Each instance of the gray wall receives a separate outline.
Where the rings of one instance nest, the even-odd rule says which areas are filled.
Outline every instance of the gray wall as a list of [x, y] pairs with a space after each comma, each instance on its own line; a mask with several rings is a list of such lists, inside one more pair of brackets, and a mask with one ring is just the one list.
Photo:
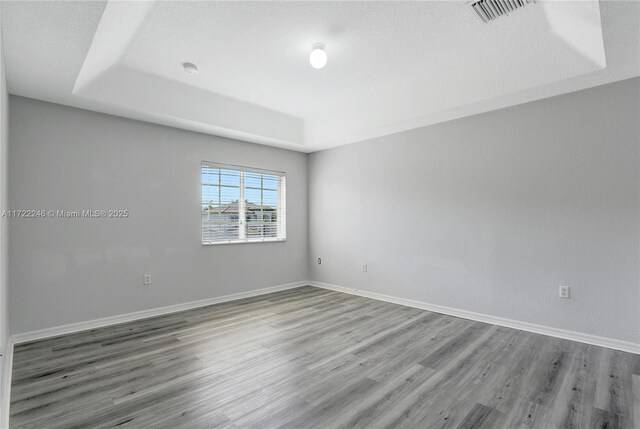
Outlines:
[[[9, 223], [11, 332], [19, 333], [58, 325], [310, 279], [456, 308], [633, 342], [640, 342], [640, 78], [583, 91], [309, 155], [309, 229], [307, 225], [307, 158], [303, 154], [183, 131], [11, 96], [9, 195], [10, 209], [129, 209], [132, 215], [128, 220], [14, 219]], [[288, 176], [288, 242], [201, 247], [199, 232], [199, 164], [202, 159], [286, 171]], [[558, 299], [559, 284], [572, 286], [572, 300]], [[148, 272], [154, 277], [151, 287], [142, 286], [142, 274]], [[370, 271], [360, 272], [366, 262]]]
[[[312, 280], [507, 318], [638, 343], [640, 339], [640, 128], [640, 79], [634, 79], [334, 149], [313, 153], [309, 159], [310, 258], [323, 257], [323, 265], [310, 264]], [[571, 300], [558, 299], [558, 285], [570, 285], [572, 294]], [[368, 273], [360, 272], [363, 263], [368, 263]]]
[[[307, 160], [304, 154], [189, 132], [18, 97], [11, 96], [9, 204], [11, 209], [128, 209], [132, 215], [126, 220], [55, 219], [36, 220], [16, 219], [10, 220], [10, 294], [12, 334], [76, 322], [306, 280], [308, 276], [307, 205]], [[200, 164], [202, 160], [237, 164], [287, 172], [287, 242], [202, 246], [200, 236]], [[152, 273], [152, 286], [143, 286], [143, 273]]]
[[[6, 348], [9, 337], [8, 274], [8, 219], [5, 217], [0, 217], [0, 354], [2, 355], [0, 369], [0, 385], [2, 388], [6, 387], [4, 382], [1, 382], [3, 377], [8, 376], [4, 373], [6, 358]], [[7, 180], [8, 174], [7, 150], [8, 146], [8, 117], [9, 111], [4, 58], [2, 49], [3, 45], [0, 33], [0, 213], [7, 208], [8, 182]], [[6, 402], [2, 400], [6, 392], [0, 391], [0, 414], [9, 411], [3, 409]], [[0, 417], [0, 425], [7, 421], [0, 416]]]

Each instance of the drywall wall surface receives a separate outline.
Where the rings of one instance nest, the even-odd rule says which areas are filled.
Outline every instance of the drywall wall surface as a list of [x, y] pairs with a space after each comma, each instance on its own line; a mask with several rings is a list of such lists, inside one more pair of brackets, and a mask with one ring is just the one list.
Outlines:
[[[8, 293], [8, 219], [0, 215], [0, 356], [0, 415], [0, 423], [5, 422], [4, 415], [9, 409], [4, 409], [9, 402], [2, 399], [7, 397], [8, 393], [3, 390], [9, 386], [3, 378], [8, 376], [9, 365], [7, 365], [7, 347], [9, 340], [9, 316]], [[7, 208], [8, 184], [8, 123], [9, 111], [2, 37], [0, 30], [0, 214]]]
[[[19, 333], [279, 285], [307, 280], [308, 270], [306, 154], [300, 153], [170, 128], [18, 97], [10, 96], [10, 155], [11, 159], [9, 201], [12, 210], [129, 210], [127, 219], [10, 219], [10, 296], [12, 333]], [[203, 160], [282, 171], [287, 175], [287, 242], [201, 246], [200, 165]], [[152, 285], [143, 285], [144, 273], [151, 273]]]
[[[322, 264], [310, 263], [311, 280], [316, 281], [635, 343], [640, 343], [640, 79], [636, 78], [561, 96], [311, 154], [309, 160], [310, 260], [322, 259]], [[559, 285], [570, 285], [571, 299], [559, 299]]]

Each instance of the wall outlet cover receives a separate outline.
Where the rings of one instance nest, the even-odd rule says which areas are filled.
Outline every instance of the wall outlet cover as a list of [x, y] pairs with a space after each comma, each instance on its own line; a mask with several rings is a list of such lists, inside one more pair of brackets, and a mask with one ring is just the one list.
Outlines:
[[568, 286], [560, 286], [559, 289], [559, 294], [560, 298], [566, 299], [570, 299], [570, 287]]

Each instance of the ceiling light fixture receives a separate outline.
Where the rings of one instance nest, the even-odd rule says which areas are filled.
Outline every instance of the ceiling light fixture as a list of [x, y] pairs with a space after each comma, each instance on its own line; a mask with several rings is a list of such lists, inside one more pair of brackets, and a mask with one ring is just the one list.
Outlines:
[[192, 63], [188, 62], [182, 63], [184, 71], [189, 74], [196, 74], [198, 73], [198, 69], [196, 65]]
[[321, 43], [316, 43], [312, 45], [312, 50], [309, 57], [309, 61], [312, 67], [316, 69], [321, 69], [326, 65], [327, 61], [327, 55], [324, 49], [325, 45]]

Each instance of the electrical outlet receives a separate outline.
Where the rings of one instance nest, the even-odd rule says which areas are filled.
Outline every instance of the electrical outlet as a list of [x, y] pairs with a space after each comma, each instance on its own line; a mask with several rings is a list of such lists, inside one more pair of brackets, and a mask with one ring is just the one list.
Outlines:
[[565, 299], [570, 299], [570, 287], [568, 286], [560, 286], [559, 289], [559, 297]]
[[322, 260], [323, 259], [319, 258], [317, 260], [318, 265], [321, 265], [322, 264]]
[[367, 272], [368, 269], [367, 264], [363, 264], [361, 268], [362, 268], [362, 272]]
[[143, 279], [144, 286], [145, 285], [151, 285], [151, 275], [149, 274], [144, 274]]

